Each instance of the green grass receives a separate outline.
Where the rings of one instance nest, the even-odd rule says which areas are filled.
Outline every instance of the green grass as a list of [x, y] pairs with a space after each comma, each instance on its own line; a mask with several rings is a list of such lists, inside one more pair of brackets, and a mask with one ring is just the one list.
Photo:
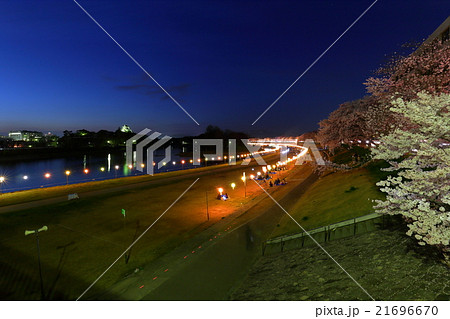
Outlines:
[[348, 164], [354, 160], [353, 155], [357, 154], [360, 158], [364, 158], [370, 154], [370, 149], [361, 147], [355, 145], [355, 146], [350, 147], [347, 145], [342, 145], [331, 158], [332, 162], [339, 164]]
[[[339, 172], [327, 175], [321, 178], [308, 189], [300, 198], [290, 211], [291, 216], [302, 225], [305, 229], [312, 229], [341, 221], [368, 214], [374, 213], [372, 199], [384, 199], [384, 194], [379, 191], [375, 183], [386, 175], [386, 172], [380, 171], [380, 167], [385, 167], [385, 164], [381, 162], [375, 162], [366, 167], [343, 172]], [[301, 230], [288, 216], [284, 216], [280, 221], [279, 226], [274, 231], [272, 237], [302, 232]]]

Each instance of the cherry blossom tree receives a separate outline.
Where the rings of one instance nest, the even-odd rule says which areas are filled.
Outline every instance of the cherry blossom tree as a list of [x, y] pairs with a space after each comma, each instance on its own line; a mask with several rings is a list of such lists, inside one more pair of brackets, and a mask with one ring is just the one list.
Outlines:
[[407, 56], [398, 56], [394, 58], [388, 63], [376, 72], [381, 76], [368, 78], [365, 83], [367, 91], [377, 100], [377, 103], [373, 103], [367, 114], [368, 127], [380, 133], [387, 133], [398, 125], [402, 118], [395, 113], [390, 111], [390, 101], [397, 98], [401, 98], [407, 101], [417, 98], [417, 92], [425, 91], [433, 95], [438, 95], [442, 93], [450, 93], [450, 48], [449, 41], [443, 43], [437, 40], [428, 44], [424, 44], [415, 51]]
[[449, 244], [450, 236], [450, 94], [433, 95], [423, 92], [416, 94], [417, 98], [411, 101], [401, 98], [394, 99], [389, 110], [406, 118], [407, 125], [401, 125], [391, 132], [381, 138], [379, 147], [373, 149], [374, 158], [388, 161], [391, 167], [386, 170], [397, 172], [396, 176], [389, 176], [386, 180], [376, 183], [387, 196], [385, 201], [377, 200], [375, 208], [380, 213], [393, 215], [402, 214], [407, 221], [409, 229], [407, 234], [416, 238], [422, 246], [426, 244], [437, 246], [444, 254], [446, 260], [450, 265], [450, 248]]
[[425, 91], [433, 95], [437, 95], [441, 93], [450, 93], [450, 46], [448, 42], [434, 41], [430, 43], [422, 45], [418, 50], [405, 57], [398, 57], [380, 69], [376, 72], [382, 76], [377, 78], [373, 77], [369, 78], [365, 83], [368, 92], [373, 95], [388, 102], [394, 98], [400, 97], [406, 100], [411, 100], [416, 98], [418, 92]]
[[335, 148], [342, 143], [348, 143], [357, 140], [372, 140], [372, 133], [367, 126], [367, 118], [366, 114], [373, 99], [369, 97], [365, 97], [365, 98], [341, 104], [339, 108], [331, 113], [328, 118], [318, 123], [320, 127], [317, 138], [320, 143], [327, 146], [331, 149]]

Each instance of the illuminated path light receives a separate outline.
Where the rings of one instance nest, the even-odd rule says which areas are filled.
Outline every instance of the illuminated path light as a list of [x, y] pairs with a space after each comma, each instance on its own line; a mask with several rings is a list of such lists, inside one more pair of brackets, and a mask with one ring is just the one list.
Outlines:
[[2, 194], [2, 188], [3, 184], [5, 181], [6, 180], [4, 176], [0, 176], [0, 194]]
[[70, 170], [66, 170], [65, 172], [66, 178], [66, 182], [67, 186], [69, 182], [68, 180], [69, 176], [71, 173], [71, 171]]
[[49, 173], [45, 173], [44, 176], [45, 178], [49, 179], [51, 176], [51, 174]]
[[247, 173], [243, 172], [243, 176], [241, 178], [242, 182], [243, 180], [244, 186], [244, 198], [246, 198], [246, 174]]

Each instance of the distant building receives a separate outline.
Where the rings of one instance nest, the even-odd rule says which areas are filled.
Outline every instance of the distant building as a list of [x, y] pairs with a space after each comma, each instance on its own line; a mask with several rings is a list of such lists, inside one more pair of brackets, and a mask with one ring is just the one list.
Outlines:
[[123, 125], [120, 127], [120, 131], [126, 133], [133, 133], [133, 132], [129, 126], [127, 125]]
[[43, 134], [42, 132], [32, 131], [28, 131], [24, 130], [22, 131], [13, 131], [9, 132], [9, 138], [15, 141], [20, 141], [35, 142], [39, 141], [43, 138]]

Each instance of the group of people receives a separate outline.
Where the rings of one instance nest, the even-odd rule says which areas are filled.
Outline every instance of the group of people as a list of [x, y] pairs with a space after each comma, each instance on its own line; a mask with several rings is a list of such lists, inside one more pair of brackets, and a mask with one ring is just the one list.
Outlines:
[[218, 200], [222, 200], [226, 201], [229, 197], [227, 193], [220, 194], [220, 192], [217, 197]]
[[271, 180], [269, 183], [269, 186], [272, 187], [275, 185], [276, 186], [284, 185], [287, 184], [286, 180], [284, 177], [281, 181], [278, 177], [274, 182], [273, 184]]

